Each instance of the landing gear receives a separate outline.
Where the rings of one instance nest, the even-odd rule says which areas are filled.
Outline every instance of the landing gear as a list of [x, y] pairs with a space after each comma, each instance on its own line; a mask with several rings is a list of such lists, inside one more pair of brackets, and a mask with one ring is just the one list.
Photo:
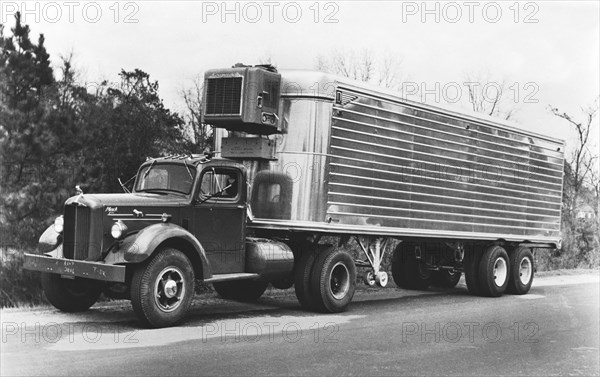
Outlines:
[[377, 238], [371, 239], [367, 238], [364, 242], [358, 237], [356, 237], [356, 241], [367, 258], [367, 262], [362, 262], [359, 264], [369, 266], [372, 268], [365, 273], [363, 281], [369, 286], [376, 286], [383, 287], [387, 286], [388, 280], [388, 276], [386, 272], [381, 270], [381, 266], [388, 242], [388, 238]]

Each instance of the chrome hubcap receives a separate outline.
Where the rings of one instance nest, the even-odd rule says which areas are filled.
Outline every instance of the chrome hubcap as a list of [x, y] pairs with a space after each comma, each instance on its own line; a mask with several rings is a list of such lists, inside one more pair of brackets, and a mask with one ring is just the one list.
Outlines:
[[495, 262], [494, 265], [494, 278], [495, 284], [499, 287], [503, 286], [506, 281], [508, 272], [506, 260], [502, 257], [498, 257]]
[[331, 271], [329, 281], [330, 281], [329, 288], [331, 293], [334, 298], [340, 300], [344, 298], [348, 292], [350, 287], [350, 276], [349, 272], [347, 268], [342, 262], [337, 262], [334, 266]]
[[159, 274], [155, 284], [155, 301], [159, 309], [165, 312], [171, 312], [178, 308], [185, 293], [185, 288], [183, 274], [177, 267], [167, 267]]
[[526, 257], [522, 259], [519, 268], [519, 278], [522, 284], [526, 285], [530, 282], [532, 274], [532, 264], [530, 259]]

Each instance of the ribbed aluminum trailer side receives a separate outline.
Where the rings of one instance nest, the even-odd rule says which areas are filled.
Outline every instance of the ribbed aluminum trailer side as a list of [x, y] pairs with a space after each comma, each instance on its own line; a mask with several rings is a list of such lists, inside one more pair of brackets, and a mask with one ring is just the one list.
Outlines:
[[560, 214], [562, 193], [563, 160], [562, 143], [540, 135], [500, 127], [492, 122], [463, 117], [434, 108], [407, 103], [392, 97], [373, 94], [340, 83], [337, 87], [337, 99], [334, 106], [331, 128], [328, 204], [328, 216], [342, 223], [370, 225], [400, 229], [407, 229], [424, 234], [436, 233], [458, 238], [485, 237], [525, 241], [557, 242], [560, 237]]

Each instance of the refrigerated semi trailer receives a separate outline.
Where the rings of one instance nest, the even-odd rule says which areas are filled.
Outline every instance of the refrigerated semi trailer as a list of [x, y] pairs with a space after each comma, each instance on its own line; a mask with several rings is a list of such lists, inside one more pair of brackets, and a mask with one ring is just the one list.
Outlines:
[[[407, 289], [426, 289], [430, 286], [454, 287], [464, 272], [469, 293], [497, 298], [504, 293], [527, 294], [534, 277], [533, 249], [560, 248], [560, 229], [564, 142], [495, 118], [407, 100], [395, 92], [321, 72], [307, 71], [278, 71], [270, 65], [248, 66], [239, 64], [229, 68], [209, 70], [204, 76], [203, 121], [213, 126], [213, 150], [203, 155], [181, 155], [150, 158], [140, 166], [132, 192], [119, 194], [79, 194], [65, 201], [64, 211], [41, 237], [37, 254], [26, 254], [26, 268], [41, 271], [44, 291], [51, 304], [64, 311], [87, 310], [101, 294], [130, 299], [140, 322], [153, 327], [170, 326], [183, 319], [192, 299], [195, 279], [210, 284], [224, 298], [246, 301], [259, 299], [269, 285], [282, 289], [294, 287], [299, 303], [308, 310], [333, 313], [346, 310], [355, 292], [358, 267], [365, 270], [363, 280], [370, 285], [387, 286], [388, 275], [382, 265], [386, 253], [391, 253], [391, 273], [396, 286]], [[358, 249], [362, 258], [349, 250]]]

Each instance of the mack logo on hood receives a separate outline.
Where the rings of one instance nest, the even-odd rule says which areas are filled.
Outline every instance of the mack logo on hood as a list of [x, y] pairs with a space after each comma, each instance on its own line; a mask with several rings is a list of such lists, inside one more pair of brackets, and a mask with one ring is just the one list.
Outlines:
[[118, 207], [106, 207], [106, 212], [111, 214], [117, 211], [118, 209]]

